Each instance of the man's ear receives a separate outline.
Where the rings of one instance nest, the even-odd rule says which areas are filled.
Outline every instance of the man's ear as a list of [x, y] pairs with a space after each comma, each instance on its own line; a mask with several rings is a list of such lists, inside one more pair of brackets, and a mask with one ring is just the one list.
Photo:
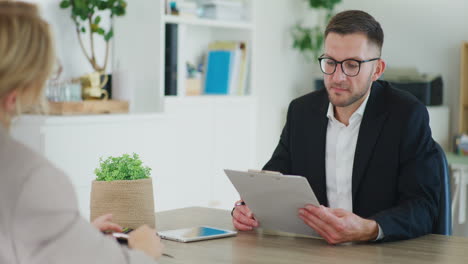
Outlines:
[[381, 76], [384, 72], [386, 67], [386, 63], [383, 59], [379, 59], [377, 62], [375, 71], [373, 75], [372, 76], [372, 81], [375, 81], [381, 77]]
[[5, 95], [2, 99], [1, 101], [1, 105], [5, 113], [13, 113], [16, 111], [16, 107], [18, 96], [18, 92], [17, 90], [13, 90]]

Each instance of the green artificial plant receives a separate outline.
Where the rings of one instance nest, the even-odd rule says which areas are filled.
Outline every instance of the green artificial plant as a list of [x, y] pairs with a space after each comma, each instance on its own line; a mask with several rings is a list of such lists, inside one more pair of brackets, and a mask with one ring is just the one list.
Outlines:
[[144, 179], [149, 178], [151, 170], [149, 167], [143, 166], [142, 162], [137, 154], [133, 153], [133, 155], [125, 154], [119, 157], [109, 157], [104, 160], [101, 156], [100, 161], [100, 167], [95, 169], [96, 180], [99, 181], [129, 180], [133, 180]]
[[[108, 30], [104, 29], [101, 24], [101, 16], [105, 10], [108, 12], [111, 19], [115, 16], [121, 16], [125, 15], [127, 4], [125, 0], [62, 0], [59, 6], [63, 9], [71, 8], [71, 17], [75, 25], [76, 31], [81, 49], [95, 71], [100, 72], [104, 72], [106, 68], [109, 54], [109, 42], [113, 36], [113, 29], [111, 25]], [[95, 34], [102, 36], [106, 44], [106, 49], [105, 58], [102, 66], [99, 65], [97, 61], [94, 49], [94, 38]], [[90, 39], [90, 53], [85, 49], [81, 35], [81, 34], [89, 33]]]
[[305, 0], [309, 3], [310, 8], [320, 10], [322, 10], [326, 13], [324, 18], [321, 17], [317, 24], [313, 27], [305, 27], [299, 22], [294, 26], [292, 30], [293, 44], [293, 48], [298, 50], [308, 58], [310, 59], [312, 58], [317, 59], [320, 55], [322, 48], [324, 40], [324, 29], [330, 19], [333, 15], [334, 9], [337, 4], [341, 2], [341, 0]]

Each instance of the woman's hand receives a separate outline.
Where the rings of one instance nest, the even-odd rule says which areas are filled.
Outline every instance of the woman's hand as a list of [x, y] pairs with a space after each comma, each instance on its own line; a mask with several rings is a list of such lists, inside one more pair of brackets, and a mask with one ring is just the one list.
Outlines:
[[123, 230], [123, 228], [119, 225], [115, 223], [112, 222], [112, 214], [107, 214], [96, 218], [92, 223], [92, 225], [102, 232], [122, 232]]
[[136, 250], [139, 250], [152, 257], [158, 260], [161, 256], [165, 245], [161, 243], [160, 237], [157, 235], [156, 230], [151, 228], [146, 225], [144, 225], [133, 231], [129, 233], [129, 237], [128, 242], [129, 247]]

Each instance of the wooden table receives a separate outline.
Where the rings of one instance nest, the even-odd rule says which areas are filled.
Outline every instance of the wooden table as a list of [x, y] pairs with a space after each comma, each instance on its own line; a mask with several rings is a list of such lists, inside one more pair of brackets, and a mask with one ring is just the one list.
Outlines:
[[[250, 263], [326, 263], [335, 264], [343, 263], [347, 264], [384, 263], [468, 263], [468, 238], [437, 235], [429, 235], [411, 240], [388, 243], [373, 243], [332, 246], [327, 244], [324, 240], [304, 238], [264, 235], [253, 232], [241, 232], [235, 237], [187, 243], [181, 243], [163, 240], [166, 247], [165, 252], [175, 257], [174, 258], [162, 257], [159, 263], [201, 263], [205, 264], [214, 263], [237, 263], [241, 264]], [[190, 227], [198, 225], [205, 225], [222, 228], [232, 229], [230, 211], [197, 207], [186, 208], [157, 213], [156, 218], [156, 223], [158, 230], [165, 230]]]

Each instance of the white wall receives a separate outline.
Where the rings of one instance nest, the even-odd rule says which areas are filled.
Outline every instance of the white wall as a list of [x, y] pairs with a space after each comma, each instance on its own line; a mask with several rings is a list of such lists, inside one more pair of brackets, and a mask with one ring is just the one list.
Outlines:
[[[450, 122], [452, 134], [457, 132], [458, 112], [460, 49], [461, 41], [468, 41], [468, 28], [466, 19], [468, 12], [468, 1], [464, 0], [441, 1], [437, 0], [400, 0], [386, 1], [364, 0], [344, 0], [337, 7], [337, 12], [349, 9], [360, 9], [370, 13], [381, 23], [385, 34], [385, 41], [383, 51], [383, 57], [390, 67], [416, 67], [421, 73], [442, 74], [444, 82], [444, 104], [450, 107], [451, 118]], [[261, 166], [268, 159], [277, 143], [279, 134], [284, 122], [286, 107], [292, 98], [307, 92], [317, 74], [317, 68], [312, 61], [308, 63], [296, 52], [291, 50], [291, 40], [288, 30], [296, 21], [303, 20], [307, 23], [314, 23], [317, 19], [317, 12], [309, 9], [304, 0], [277, 0], [273, 1], [255, 0], [258, 4], [256, 9], [257, 25], [257, 65], [256, 74], [257, 94], [259, 98], [258, 121], [258, 165]]]
[[[25, 0], [25, 1], [38, 4], [41, 10], [41, 13], [51, 26], [56, 40], [56, 45], [57, 55], [63, 66], [63, 72], [61, 78], [64, 79], [74, 78], [94, 71], [91, 65], [87, 60], [80, 47], [74, 25], [71, 18], [71, 9], [69, 8], [64, 10], [59, 7], [60, 0]], [[105, 43], [101, 36], [95, 36], [95, 47], [96, 55], [99, 65], [102, 65], [105, 57]], [[89, 53], [89, 37], [87, 34], [83, 36], [83, 42]], [[102, 21], [101, 23], [106, 29], [109, 24], [109, 19], [102, 15]], [[109, 59], [107, 68], [107, 72], [111, 72], [112, 58], [111, 53], [109, 53]]]
[[[368, 12], [380, 22], [384, 31], [385, 37], [383, 52], [383, 57], [387, 62], [389, 67], [416, 67], [421, 73], [442, 74], [444, 85], [444, 104], [450, 107], [451, 118], [450, 123], [452, 134], [457, 132], [458, 126], [458, 113], [460, 62], [460, 49], [462, 41], [468, 41], [468, 28], [466, 19], [468, 12], [468, 1], [462, 0], [441, 1], [437, 0], [400, 0], [386, 1], [364, 0], [344, 0], [337, 7], [337, 12], [350, 9], [360, 9]], [[302, 68], [301, 74], [295, 73], [304, 80], [303, 85], [313, 81], [313, 77], [310, 73], [312, 66]], [[315, 17], [316, 11], [309, 10], [298, 15], [297, 19], [310, 18], [305, 21], [315, 21], [311, 17]], [[300, 7], [306, 7], [305, 1], [299, 0], [283, 1], [293, 6]], [[284, 89], [284, 87], [271, 87], [272, 90]], [[292, 81], [297, 78], [293, 76]], [[276, 0], [275, 4], [280, 5]]]
[[290, 34], [290, 29], [304, 12], [300, 1], [282, 0], [254, 0], [255, 4], [256, 44], [254, 48], [255, 56], [254, 82], [253, 93], [258, 97], [257, 130], [257, 165], [260, 169], [267, 162], [278, 142], [281, 131], [284, 125], [288, 104], [293, 98], [312, 90], [311, 66], [295, 51], [291, 49], [292, 45]]
[[343, 4], [339, 6], [340, 10], [355, 8], [360, 8], [372, 14], [382, 25], [386, 36], [383, 53], [385, 58], [390, 66], [415, 66], [422, 72], [442, 74], [444, 82], [444, 104], [451, 107], [451, 124], [452, 132], [457, 132], [458, 126], [458, 120], [460, 61], [460, 49], [462, 41], [468, 41], [468, 28], [467, 23], [468, 1], [462, 0], [439, 1], [435, 0], [415, 0], [407, 1], [403, 0], [383, 1], [375, 1], [365, 0], [353, 1], [345, 0]]

